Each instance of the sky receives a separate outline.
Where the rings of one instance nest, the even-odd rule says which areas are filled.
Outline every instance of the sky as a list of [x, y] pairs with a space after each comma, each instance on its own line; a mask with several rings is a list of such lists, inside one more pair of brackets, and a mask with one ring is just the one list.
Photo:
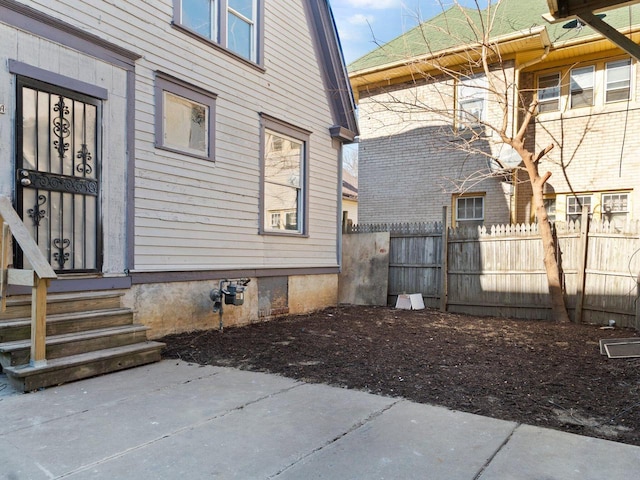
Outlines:
[[[441, 13], [443, 8], [448, 9], [452, 4], [453, 0], [330, 0], [331, 5], [337, 26], [346, 63], [350, 63], [376, 48], [380, 44], [384, 44], [416, 26], [419, 19], [427, 20]], [[460, 3], [466, 5], [473, 4], [473, 0], [465, 0]], [[484, 6], [487, 0], [479, 0], [480, 5]]]

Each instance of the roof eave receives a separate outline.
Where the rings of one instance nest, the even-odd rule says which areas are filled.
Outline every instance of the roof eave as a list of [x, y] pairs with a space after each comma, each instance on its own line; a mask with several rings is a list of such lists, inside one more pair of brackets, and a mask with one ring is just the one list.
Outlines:
[[[429, 70], [429, 65], [434, 64], [436, 59], [438, 64], [450, 66], [463, 63], [469, 60], [469, 51], [475, 46], [469, 44], [413, 57], [369, 68], [351, 72], [349, 76], [353, 88], [370, 84], [373, 77], [379, 82], [384, 73], [384, 79], [390, 81], [397, 78], [406, 77], [419, 72], [423, 73]], [[530, 40], [537, 36], [540, 40], [539, 48], [543, 49], [551, 44], [546, 26], [537, 26], [530, 29], [513, 32], [495, 38], [491, 42], [499, 47], [500, 51], [505, 50], [507, 45], [516, 48], [518, 43]], [[430, 67], [435, 71], [438, 67]]]

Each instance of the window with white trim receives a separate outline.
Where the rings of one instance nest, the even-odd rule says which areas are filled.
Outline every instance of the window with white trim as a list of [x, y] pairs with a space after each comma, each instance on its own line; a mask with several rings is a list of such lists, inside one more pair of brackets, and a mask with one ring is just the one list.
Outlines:
[[631, 73], [631, 63], [630, 59], [623, 60], [607, 63], [605, 68], [606, 86], [606, 97], [605, 101], [608, 103], [612, 102], [628, 100], [630, 97]]
[[486, 76], [481, 74], [472, 76], [459, 80], [458, 87], [458, 129], [473, 128], [479, 126], [485, 119], [485, 108], [488, 85]]
[[595, 67], [592, 65], [587, 67], [575, 68], [570, 71], [570, 104], [571, 108], [590, 106], [594, 104]]
[[634, 62], [629, 57], [606, 62], [602, 61], [590, 65], [572, 69], [566, 68], [553, 72], [542, 72], [537, 75], [537, 83], [538, 113], [542, 114], [561, 111], [567, 108], [577, 108], [609, 105], [616, 102], [629, 101], [633, 96]]
[[629, 195], [626, 193], [614, 193], [610, 194], [602, 194], [601, 198], [602, 216], [603, 220], [607, 221], [619, 230], [623, 228], [627, 221], [629, 213]]
[[566, 221], [569, 222], [574, 221], [572, 222], [579, 221], [581, 218], [582, 210], [583, 206], [588, 207], [588, 213], [591, 214], [592, 212], [592, 195], [573, 195], [568, 197], [567, 196], [566, 215]]
[[254, 63], [261, 63], [260, 53], [263, 34], [260, 30], [260, 18], [264, 0], [174, 0], [174, 23]]
[[262, 171], [263, 175], [262, 190], [262, 233], [290, 233], [305, 234], [307, 209], [306, 178], [309, 134], [305, 131], [263, 115], [263, 154]]
[[456, 198], [456, 222], [457, 226], [464, 226], [481, 225], [484, 221], [484, 196], [465, 196]]
[[538, 79], [538, 111], [542, 113], [550, 111], [556, 111], [560, 109], [560, 95], [561, 93], [560, 72], [550, 74], [541, 76]]
[[543, 199], [544, 204], [547, 215], [549, 222], [554, 223], [556, 222], [556, 197], [549, 197]]

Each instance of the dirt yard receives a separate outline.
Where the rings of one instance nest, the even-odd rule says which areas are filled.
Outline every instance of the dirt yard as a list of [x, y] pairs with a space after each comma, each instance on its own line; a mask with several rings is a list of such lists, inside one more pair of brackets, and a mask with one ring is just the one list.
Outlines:
[[625, 329], [603, 330], [597, 326], [465, 316], [429, 310], [411, 311], [382, 307], [338, 307], [303, 316], [291, 316], [238, 328], [194, 332], [164, 337], [167, 347], [163, 356], [201, 364], [238, 367], [249, 370], [275, 373], [309, 382], [322, 383], [433, 404], [477, 414], [632, 444], [640, 446], [640, 359], [609, 359], [599, 351], [599, 339], [636, 337], [637, 332]]

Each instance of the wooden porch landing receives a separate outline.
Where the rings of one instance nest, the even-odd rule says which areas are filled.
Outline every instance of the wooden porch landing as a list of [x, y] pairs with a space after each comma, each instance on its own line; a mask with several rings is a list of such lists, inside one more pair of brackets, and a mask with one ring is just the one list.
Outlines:
[[14, 387], [24, 392], [159, 361], [163, 343], [146, 340], [147, 327], [133, 323], [133, 311], [121, 306], [122, 292], [87, 292], [71, 294], [50, 294], [47, 299], [46, 340], [46, 366], [31, 366], [29, 361], [31, 330], [31, 296], [10, 297], [7, 301], [7, 311], [0, 314], [0, 367]]

